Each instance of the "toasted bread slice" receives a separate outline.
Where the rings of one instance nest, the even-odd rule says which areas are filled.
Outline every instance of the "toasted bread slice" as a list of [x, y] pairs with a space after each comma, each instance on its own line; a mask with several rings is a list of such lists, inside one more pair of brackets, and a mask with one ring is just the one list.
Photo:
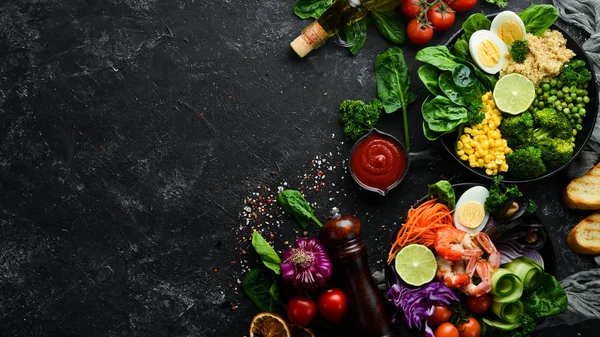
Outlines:
[[600, 163], [595, 166], [592, 169], [582, 176], [574, 179], [568, 184], [563, 194], [563, 203], [569, 208], [589, 210], [600, 210]]
[[596, 255], [600, 254], [600, 212], [596, 212], [583, 220], [574, 227], [568, 235], [567, 239], [567, 243], [574, 252], [581, 254], [592, 255]]

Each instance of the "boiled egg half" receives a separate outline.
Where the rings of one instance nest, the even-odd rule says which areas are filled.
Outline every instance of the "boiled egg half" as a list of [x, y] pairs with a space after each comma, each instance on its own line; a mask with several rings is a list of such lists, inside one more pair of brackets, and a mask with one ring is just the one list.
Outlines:
[[469, 49], [471, 57], [480, 68], [487, 73], [491, 74], [495, 74], [499, 72], [507, 61], [506, 56], [508, 53], [507, 45], [495, 34], [488, 30], [478, 30], [469, 38]]
[[509, 47], [517, 40], [524, 40], [526, 32], [525, 26], [523, 22], [519, 16], [515, 13], [511, 11], [505, 11], [498, 14], [492, 21], [490, 31], [495, 34]]
[[482, 186], [476, 186], [467, 190], [461, 195], [456, 204], [454, 218], [455, 227], [471, 234], [479, 233], [485, 226], [489, 218], [489, 212], [485, 210], [484, 205], [486, 199], [489, 195], [488, 189]]

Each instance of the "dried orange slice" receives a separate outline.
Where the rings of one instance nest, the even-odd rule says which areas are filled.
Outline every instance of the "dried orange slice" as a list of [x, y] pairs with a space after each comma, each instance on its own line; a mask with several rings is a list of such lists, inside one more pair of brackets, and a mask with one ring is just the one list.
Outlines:
[[291, 332], [292, 337], [316, 337], [316, 336], [313, 331], [307, 328], [295, 325], [289, 325]]
[[288, 326], [283, 318], [278, 315], [268, 312], [264, 312], [258, 314], [254, 316], [251, 323], [249, 332], [251, 337], [292, 337], [291, 332]]

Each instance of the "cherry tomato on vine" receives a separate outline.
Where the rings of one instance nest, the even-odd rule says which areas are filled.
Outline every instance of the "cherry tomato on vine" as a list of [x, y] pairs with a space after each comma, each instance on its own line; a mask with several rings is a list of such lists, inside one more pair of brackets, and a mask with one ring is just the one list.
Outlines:
[[482, 313], [488, 311], [492, 303], [492, 299], [491, 294], [487, 293], [478, 297], [472, 296], [467, 296], [467, 306], [471, 312], [476, 313]]
[[446, 305], [441, 304], [439, 305], [435, 305], [433, 315], [429, 316], [427, 320], [430, 325], [435, 326], [441, 325], [442, 323], [447, 322], [450, 320], [452, 313], [448, 308]]
[[459, 337], [459, 332], [457, 328], [453, 325], [447, 322], [442, 324], [435, 330], [434, 335], [436, 337]]
[[346, 312], [347, 306], [347, 299], [345, 294], [342, 290], [337, 288], [333, 288], [325, 291], [320, 295], [317, 303], [319, 312], [327, 321], [332, 322], [338, 322], [342, 320]]
[[449, 6], [454, 10], [458, 12], [462, 12], [467, 11], [474, 7], [477, 2], [477, 0], [454, 0], [449, 3]]
[[314, 301], [309, 297], [300, 295], [291, 298], [288, 302], [287, 307], [287, 311], [288, 317], [291, 323], [301, 326], [305, 326], [309, 324], [315, 317], [317, 312], [317, 307]]
[[400, 7], [401, 12], [408, 18], [414, 18], [418, 16], [421, 10], [420, 4], [419, 0], [401, 0]]
[[454, 24], [455, 18], [455, 14], [445, 2], [440, 2], [442, 3], [437, 3], [430, 8], [427, 13], [427, 18], [431, 23], [434, 29], [438, 31], [448, 30]]
[[407, 35], [411, 43], [417, 45], [424, 44], [430, 41], [433, 35], [433, 28], [430, 26], [421, 24], [416, 18], [411, 20], [407, 26]]
[[481, 328], [479, 322], [473, 317], [469, 317], [467, 322], [461, 323], [457, 325], [457, 328], [459, 332], [459, 337], [480, 337], [481, 333]]

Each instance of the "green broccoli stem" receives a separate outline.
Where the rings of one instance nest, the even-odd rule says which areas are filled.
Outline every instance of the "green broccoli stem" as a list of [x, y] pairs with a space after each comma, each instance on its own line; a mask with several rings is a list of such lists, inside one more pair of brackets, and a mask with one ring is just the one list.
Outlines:
[[551, 136], [551, 132], [545, 129], [538, 129], [533, 132], [534, 139], [535, 137], [537, 140], [541, 140], [546, 138], [550, 138]]
[[408, 122], [407, 114], [407, 110], [405, 106], [403, 106], [402, 109], [403, 117], [404, 131], [404, 135], [406, 146], [406, 148], [407, 154], [410, 150], [409, 129]]

